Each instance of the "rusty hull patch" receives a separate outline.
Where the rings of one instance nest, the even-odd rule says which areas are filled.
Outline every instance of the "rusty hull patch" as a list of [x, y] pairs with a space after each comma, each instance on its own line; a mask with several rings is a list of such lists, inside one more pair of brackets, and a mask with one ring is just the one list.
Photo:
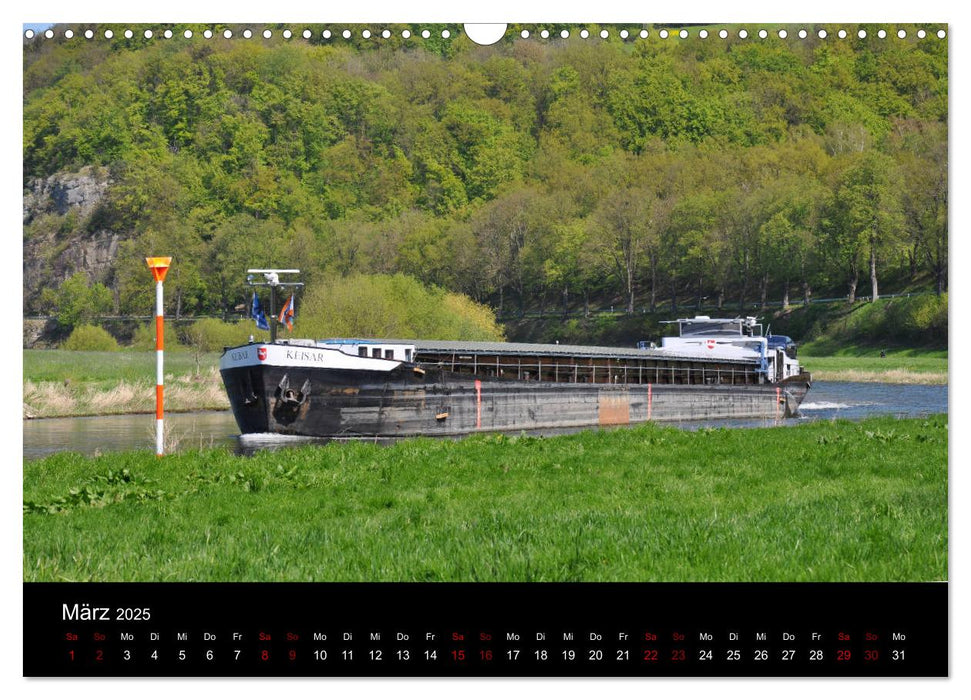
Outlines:
[[598, 398], [598, 421], [600, 425], [625, 425], [630, 423], [630, 410], [629, 395], [627, 391], [600, 391]]

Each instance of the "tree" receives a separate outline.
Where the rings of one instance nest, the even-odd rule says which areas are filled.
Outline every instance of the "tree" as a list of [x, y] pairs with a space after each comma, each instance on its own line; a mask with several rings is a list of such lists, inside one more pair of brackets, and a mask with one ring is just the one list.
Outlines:
[[97, 316], [112, 311], [113, 301], [111, 291], [104, 285], [100, 283], [89, 284], [87, 277], [83, 272], [77, 272], [62, 283], [56, 294], [48, 296], [48, 300], [52, 301], [55, 309], [55, 317], [59, 325], [65, 328], [72, 329], [84, 324], [89, 324]]
[[854, 303], [862, 258], [868, 257], [872, 291], [871, 300], [879, 298], [878, 279], [878, 259], [897, 239], [902, 227], [902, 219], [899, 194], [899, 178], [895, 164], [891, 158], [874, 150], [849, 156], [836, 178], [829, 216], [830, 237], [849, 277], [849, 302]]

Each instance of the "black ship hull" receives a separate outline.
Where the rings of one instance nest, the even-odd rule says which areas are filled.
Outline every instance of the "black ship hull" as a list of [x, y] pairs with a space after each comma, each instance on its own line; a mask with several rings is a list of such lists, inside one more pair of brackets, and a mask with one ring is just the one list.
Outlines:
[[477, 377], [433, 367], [423, 369], [404, 363], [390, 371], [380, 371], [257, 364], [220, 370], [241, 433], [272, 433], [302, 436], [340, 438], [364, 437], [453, 436], [475, 433], [623, 425], [647, 422], [739, 418], [781, 419], [795, 414], [810, 385], [810, 376], [804, 373], [778, 383], [738, 384], [650, 384], [548, 382], [496, 377]]

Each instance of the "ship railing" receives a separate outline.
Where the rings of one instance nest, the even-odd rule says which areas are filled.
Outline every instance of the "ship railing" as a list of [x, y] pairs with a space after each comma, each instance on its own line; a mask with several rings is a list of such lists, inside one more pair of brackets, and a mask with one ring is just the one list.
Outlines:
[[732, 385], [765, 383], [765, 376], [756, 365], [738, 365], [726, 362], [713, 366], [693, 366], [673, 361], [637, 364], [609, 362], [546, 362], [530, 357], [528, 361], [504, 362], [497, 360], [442, 358], [421, 358], [418, 363], [424, 368], [432, 367], [451, 372], [489, 378], [559, 383], [627, 384]]

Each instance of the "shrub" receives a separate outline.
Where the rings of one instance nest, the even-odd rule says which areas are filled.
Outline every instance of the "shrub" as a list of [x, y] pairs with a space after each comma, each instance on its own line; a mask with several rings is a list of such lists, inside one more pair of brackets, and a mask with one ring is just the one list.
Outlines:
[[[193, 323], [187, 328], [183, 330], [182, 336], [186, 344], [194, 350], [204, 352], [217, 352], [228, 346], [240, 345], [246, 342], [251, 334], [257, 334], [253, 322], [231, 323], [216, 319], [202, 319]], [[259, 335], [265, 335], [264, 331]]]
[[80, 325], [74, 329], [62, 347], [67, 350], [86, 351], [116, 351], [120, 348], [114, 337], [101, 327], [90, 325]]
[[[402, 274], [390, 275], [358, 275], [328, 280], [309, 291], [304, 300], [297, 300], [297, 317], [293, 335], [297, 337], [375, 337], [409, 339], [503, 340], [503, 332], [490, 309], [462, 295], [447, 292], [437, 287], [426, 287], [413, 278]], [[287, 332], [283, 328], [280, 335], [285, 337]]]
[[[156, 346], [156, 329], [155, 322], [153, 321], [138, 327], [132, 335], [131, 348], [136, 350], [143, 351], [155, 350]], [[164, 337], [166, 350], [178, 350], [182, 349], [177, 332], [167, 320], [164, 326]]]

